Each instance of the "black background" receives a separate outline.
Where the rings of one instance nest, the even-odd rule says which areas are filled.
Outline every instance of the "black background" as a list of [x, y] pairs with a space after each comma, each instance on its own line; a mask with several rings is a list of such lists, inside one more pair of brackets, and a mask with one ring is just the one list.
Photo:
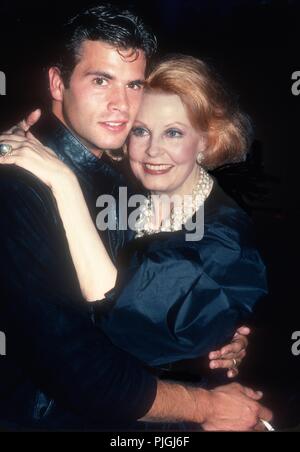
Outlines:
[[[275, 410], [275, 423], [283, 429], [300, 423], [300, 356], [296, 357], [291, 354], [292, 332], [300, 330], [299, 257], [299, 221], [298, 154], [300, 150], [297, 136], [300, 96], [293, 96], [291, 91], [293, 71], [300, 70], [300, 59], [297, 34], [300, 15], [299, 1], [253, 0], [193, 0], [153, 0], [149, 2], [127, 1], [110, 2], [134, 7], [157, 34], [161, 52], [183, 52], [206, 59], [216, 68], [239, 95], [241, 104], [253, 119], [255, 126], [255, 151], [260, 169], [264, 171], [269, 189], [268, 195], [252, 201], [252, 212], [257, 231], [260, 248], [268, 268], [270, 293], [257, 309], [248, 357], [241, 371], [241, 381], [266, 391], [266, 403]], [[21, 118], [34, 107], [44, 105], [46, 78], [42, 68], [47, 62], [49, 42], [55, 38], [55, 31], [59, 22], [74, 12], [96, 2], [74, 1], [70, 4], [55, 0], [45, 2], [34, 0], [0, 0], [0, 68], [7, 76], [7, 95], [0, 97], [0, 129], [3, 130]]]

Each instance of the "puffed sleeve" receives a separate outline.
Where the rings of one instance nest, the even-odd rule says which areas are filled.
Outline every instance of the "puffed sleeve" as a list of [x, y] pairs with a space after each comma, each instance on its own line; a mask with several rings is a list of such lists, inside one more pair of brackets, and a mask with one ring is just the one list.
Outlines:
[[266, 282], [265, 267], [249, 235], [247, 220], [241, 215], [220, 221], [215, 221], [206, 228], [204, 238], [198, 242], [189, 242], [174, 239], [176, 234], [165, 234], [164, 238], [151, 240], [142, 251], [137, 251], [131, 259], [129, 269], [123, 277], [120, 289], [115, 291], [115, 306], [101, 317], [101, 326], [114, 344], [136, 356], [150, 366], [156, 366], [181, 360], [203, 356], [224, 343], [231, 337], [235, 330], [250, 314], [254, 305], [267, 291]]

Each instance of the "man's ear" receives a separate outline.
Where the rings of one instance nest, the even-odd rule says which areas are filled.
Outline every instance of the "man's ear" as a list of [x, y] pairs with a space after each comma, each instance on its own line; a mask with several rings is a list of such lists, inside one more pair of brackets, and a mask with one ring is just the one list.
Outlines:
[[49, 87], [52, 99], [56, 101], [61, 102], [63, 101], [63, 95], [65, 87], [62, 79], [60, 70], [56, 67], [51, 67], [48, 72], [49, 78]]

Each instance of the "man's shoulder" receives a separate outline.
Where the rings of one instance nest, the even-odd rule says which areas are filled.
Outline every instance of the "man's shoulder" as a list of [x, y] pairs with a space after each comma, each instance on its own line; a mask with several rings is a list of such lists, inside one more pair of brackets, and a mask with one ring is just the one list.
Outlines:
[[1, 204], [5, 203], [6, 207], [10, 206], [14, 209], [19, 207], [20, 202], [25, 202], [27, 207], [43, 209], [46, 213], [45, 206], [51, 202], [51, 193], [48, 187], [37, 178], [29, 172], [21, 168], [12, 165], [8, 166], [0, 166], [0, 194]]

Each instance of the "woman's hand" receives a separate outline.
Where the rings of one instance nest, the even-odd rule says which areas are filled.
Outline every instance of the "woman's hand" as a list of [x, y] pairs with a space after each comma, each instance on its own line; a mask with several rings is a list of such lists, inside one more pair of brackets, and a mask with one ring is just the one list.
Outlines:
[[21, 136], [15, 133], [7, 133], [0, 136], [0, 144], [6, 144], [12, 147], [11, 153], [0, 157], [0, 164], [11, 165], [16, 165], [27, 170], [37, 177], [51, 189], [58, 188], [63, 185], [66, 180], [70, 180], [74, 176], [72, 172], [57, 156], [51, 149], [45, 146], [29, 132], [27, 132], [26, 136]]
[[246, 355], [246, 351], [248, 344], [248, 340], [247, 336], [252, 332], [247, 326], [243, 326], [237, 330], [230, 344], [223, 347], [220, 350], [211, 352], [209, 355], [210, 363], [210, 368], [213, 369], [224, 368], [228, 369], [227, 374], [228, 378], [233, 378], [237, 376], [239, 372], [238, 367]]

